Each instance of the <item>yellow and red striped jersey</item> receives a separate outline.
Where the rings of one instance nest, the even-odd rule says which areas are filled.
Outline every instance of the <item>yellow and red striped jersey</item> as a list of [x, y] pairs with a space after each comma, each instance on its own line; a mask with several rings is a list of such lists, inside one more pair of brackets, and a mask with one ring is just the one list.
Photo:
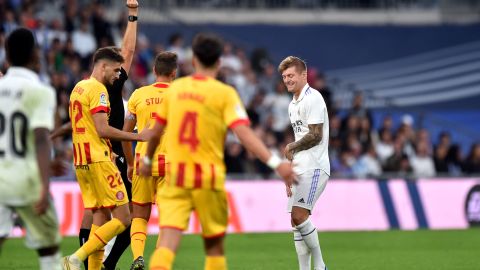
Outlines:
[[167, 175], [167, 184], [187, 188], [195, 188], [223, 190], [225, 180], [224, 145], [227, 129], [242, 124], [248, 125], [249, 121], [243, 105], [235, 89], [213, 78], [196, 75], [180, 78], [173, 82], [160, 107], [157, 117], [157, 121], [168, 126], [165, 135], [168, 141], [167, 150], [169, 163]]
[[108, 139], [103, 139], [99, 137], [95, 127], [92, 115], [100, 112], [109, 113], [110, 109], [108, 93], [106, 87], [92, 76], [90, 79], [83, 80], [77, 83], [70, 96], [69, 112], [72, 128], [72, 137], [74, 157], [74, 165], [84, 165], [96, 162], [107, 161], [111, 161], [112, 152], [110, 143]]
[[[165, 83], [154, 83], [154, 84], [142, 87], [134, 91], [128, 102], [128, 111], [136, 116], [137, 128], [139, 133], [148, 125], [150, 128], [154, 126], [156, 112], [163, 100], [164, 95], [170, 84]], [[165, 141], [165, 137], [163, 137], [159, 145], [156, 149], [152, 161], [152, 176], [165, 176], [165, 154], [166, 150]], [[138, 175], [139, 160], [145, 155], [147, 147], [147, 142], [137, 142], [135, 150], [135, 156], [134, 173]]]

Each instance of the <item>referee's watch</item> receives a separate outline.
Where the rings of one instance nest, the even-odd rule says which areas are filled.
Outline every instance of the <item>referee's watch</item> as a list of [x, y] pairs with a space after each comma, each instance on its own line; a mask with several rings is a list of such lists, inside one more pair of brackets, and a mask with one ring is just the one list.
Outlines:
[[128, 17], [128, 21], [130, 22], [134, 22], [138, 20], [138, 17], [133, 15], [129, 15]]

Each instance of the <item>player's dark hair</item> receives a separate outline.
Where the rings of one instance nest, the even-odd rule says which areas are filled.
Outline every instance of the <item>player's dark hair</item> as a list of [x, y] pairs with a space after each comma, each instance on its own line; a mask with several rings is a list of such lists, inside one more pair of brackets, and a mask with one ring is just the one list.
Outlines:
[[12, 66], [27, 66], [34, 58], [36, 48], [34, 35], [31, 31], [25, 28], [19, 28], [15, 30], [8, 36], [5, 44], [7, 60], [9, 61]]
[[300, 72], [301, 73], [307, 70], [307, 67], [305, 61], [297, 57], [293, 56], [288, 56], [280, 63], [278, 69], [279, 73], [282, 73], [287, 69], [293, 66], [296, 67], [296, 71]]
[[103, 47], [98, 49], [95, 53], [93, 57], [93, 62], [95, 65], [98, 61], [102, 60], [106, 60], [118, 63], [124, 63], [124, 59], [119, 48], [111, 46], [107, 47]]
[[193, 41], [192, 48], [194, 54], [204, 67], [210, 67], [214, 66], [219, 59], [222, 54], [223, 50], [223, 42], [220, 38], [213, 34], [199, 33], [201, 34], [196, 35]]
[[155, 59], [154, 68], [155, 74], [158, 76], [169, 76], [173, 71], [177, 69], [177, 62], [178, 58], [177, 54], [173, 52], [166, 51], [158, 54], [157, 55]]

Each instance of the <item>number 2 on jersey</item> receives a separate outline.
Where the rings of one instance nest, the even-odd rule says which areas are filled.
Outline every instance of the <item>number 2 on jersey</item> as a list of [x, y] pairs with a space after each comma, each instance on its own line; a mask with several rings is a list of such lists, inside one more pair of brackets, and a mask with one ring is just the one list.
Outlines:
[[72, 103], [74, 104], [70, 103], [70, 116], [72, 120], [74, 110], [76, 110], [76, 114], [74, 120], [72, 123], [74, 127], [74, 132], [79, 133], [85, 133], [85, 127], [78, 127], [77, 124], [83, 116], [82, 108], [82, 104], [77, 100], [76, 100]]
[[186, 144], [190, 146], [190, 151], [195, 152], [197, 148], [197, 147], [200, 142], [197, 135], [197, 120], [198, 116], [197, 112], [186, 112], [183, 117], [182, 121], [181, 122], [179, 134], [179, 140], [180, 144]]

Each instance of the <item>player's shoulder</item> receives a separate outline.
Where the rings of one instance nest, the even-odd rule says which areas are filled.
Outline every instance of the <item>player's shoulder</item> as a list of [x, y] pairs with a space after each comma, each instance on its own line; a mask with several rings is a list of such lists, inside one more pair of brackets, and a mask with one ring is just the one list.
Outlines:
[[95, 79], [93, 78], [90, 78], [79, 81], [76, 85], [76, 87], [80, 87], [81, 88], [85, 91], [90, 92], [94, 92], [98, 91], [102, 92], [107, 91], [106, 86]]
[[306, 90], [305, 95], [305, 97], [310, 100], [315, 101], [323, 100], [323, 98], [319, 91], [317, 89], [310, 87]]
[[55, 99], [55, 94], [56, 92], [54, 88], [50, 85], [39, 80], [37, 81], [29, 81], [25, 83], [25, 90], [27, 90], [23, 92], [24, 97], [26, 98], [30, 98], [37, 101], [48, 99]]

